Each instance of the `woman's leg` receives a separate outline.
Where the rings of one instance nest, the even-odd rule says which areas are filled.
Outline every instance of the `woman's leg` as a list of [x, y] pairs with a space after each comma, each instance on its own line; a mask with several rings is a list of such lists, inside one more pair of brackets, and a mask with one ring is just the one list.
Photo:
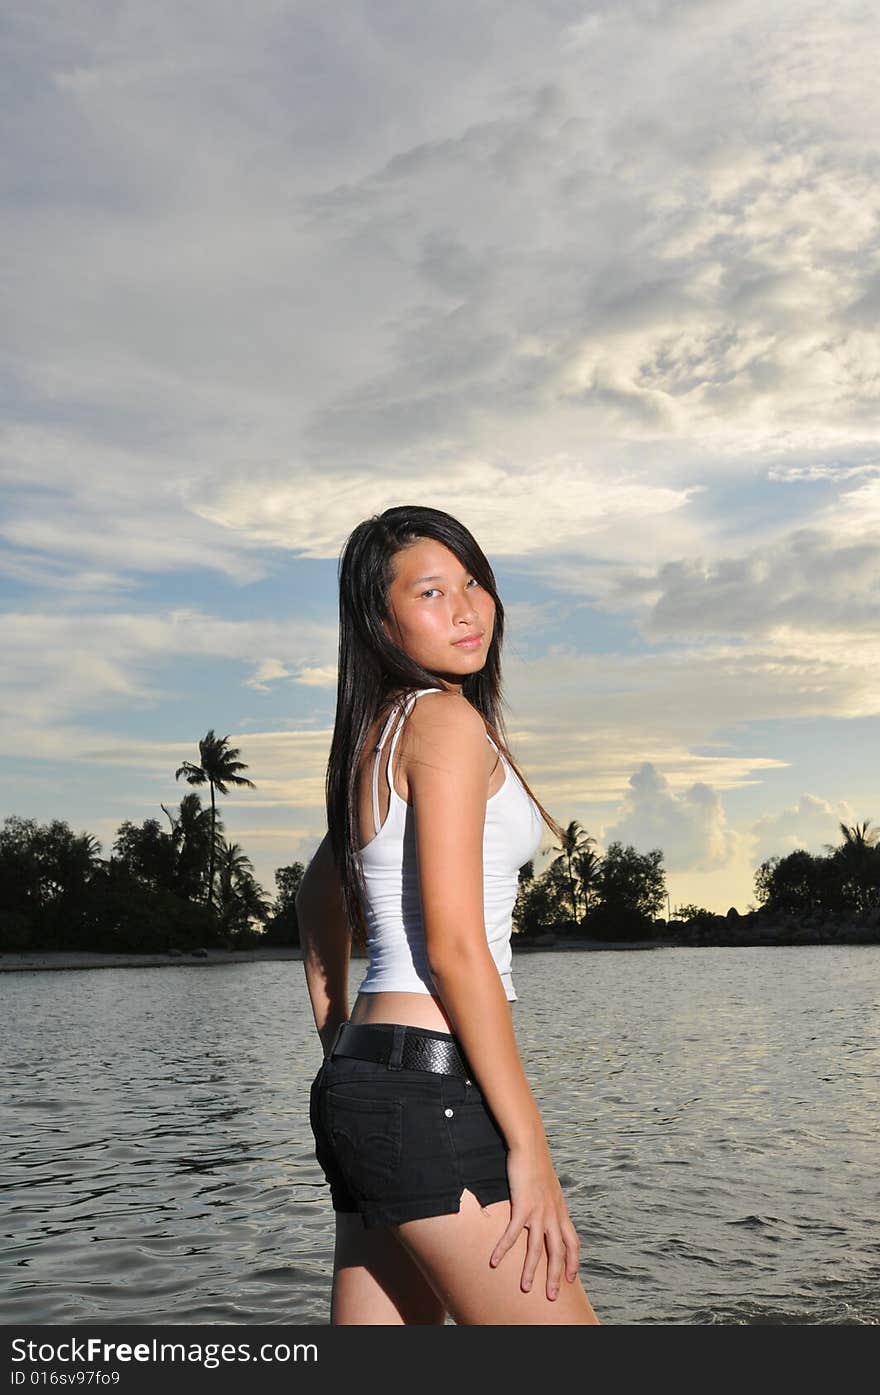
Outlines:
[[510, 1201], [504, 1200], [482, 1207], [472, 1191], [463, 1189], [459, 1213], [402, 1222], [391, 1228], [422, 1272], [432, 1291], [438, 1294], [457, 1325], [481, 1325], [548, 1324], [587, 1325], [599, 1322], [578, 1277], [570, 1284], [563, 1274], [558, 1297], [551, 1301], [546, 1297], [546, 1250], [537, 1268], [530, 1292], [522, 1292], [520, 1283], [529, 1235], [524, 1229], [496, 1268], [489, 1266], [489, 1257], [510, 1219]]
[[331, 1325], [444, 1325], [446, 1311], [415, 1262], [397, 1239], [391, 1227], [365, 1228], [358, 1212], [336, 1212], [336, 1236], [333, 1285], [331, 1299]]

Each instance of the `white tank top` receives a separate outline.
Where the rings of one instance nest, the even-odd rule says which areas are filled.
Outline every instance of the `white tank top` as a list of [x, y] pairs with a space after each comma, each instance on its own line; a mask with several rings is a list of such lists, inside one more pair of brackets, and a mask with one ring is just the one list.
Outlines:
[[[359, 851], [367, 892], [366, 912], [369, 964], [359, 992], [403, 991], [438, 994], [426, 957], [419, 882], [414, 808], [396, 792], [393, 779], [393, 756], [403, 720], [420, 694], [442, 690], [432, 688], [414, 691], [407, 697], [402, 718], [393, 735], [387, 767], [390, 806], [384, 824], [379, 828], [378, 773], [380, 754], [397, 709], [390, 714], [374, 754], [372, 787], [375, 836]], [[506, 774], [503, 786], [487, 800], [483, 842], [484, 918], [488, 944], [509, 1000], [517, 999], [512, 980], [511, 916], [518, 889], [518, 870], [533, 857], [541, 843], [542, 815], [500, 750]], [[499, 750], [487, 731], [487, 740]]]

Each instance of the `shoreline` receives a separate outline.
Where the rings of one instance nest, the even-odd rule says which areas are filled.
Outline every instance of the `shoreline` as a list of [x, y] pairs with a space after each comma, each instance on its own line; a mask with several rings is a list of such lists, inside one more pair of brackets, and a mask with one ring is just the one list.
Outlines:
[[[0, 952], [0, 973], [119, 968], [170, 967], [198, 967], [244, 963], [302, 960], [302, 949], [291, 945], [243, 950], [209, 949], [195, 952], [117, 953], [68, 951]], [[665, 946], [655, 941], [626, 942], [570, 940], [550, 945], [524, 945], [516, 948], [515, 954], [535, 952], [554, 952], [657, 949]], [[366, 962], [366, 954], [353, 954], [350, 960]]]
[[[0, 952], [0, 973], [119, 968], [170, 967], [188, 967], [302, 960], [303, 949], [292, 946], [274, 946], [243, 950], [206, 949], [144, 953], [73, 951], [18, 951]], [[767, 931], [738, 938], [660, 938], [649, 940], [615, 941], [568, 937], [544, 944], [533, 941], [514, 945], [514, 958], [534, 953], [611, 952], [637, 952], [661, 950], [666, 948], [761, 947], [800, 947], [807, 945], [880, 944], [880, 935], [875, 928], [857, 933], [817, 937], [805, 933], [796, 937]], [[351, 962], [367, 962], [366, 952], [351, 952]]]
[[111, 953], [79, 951], [0, 952], [0, 972], [45, 971], [87, 969], [197, 966], [296, 959], [302, 959], [302, 952], [300, 948], [279, 946], [270, 948], [249, 950], [233, 950], [211, 949], [199, 952]]

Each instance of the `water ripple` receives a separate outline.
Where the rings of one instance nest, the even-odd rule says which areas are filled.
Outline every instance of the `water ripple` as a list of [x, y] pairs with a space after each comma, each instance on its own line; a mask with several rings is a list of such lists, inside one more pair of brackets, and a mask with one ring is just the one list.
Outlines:
[[[646, 954], [530, 954], [517, 960], [516, 1034], [582, 1248], [584, 1284], [605, 1323], [874, 1324], [880, 1321], [880, 1240], [875, 1198], [880, 948], [870, 946], [671, 950]], [[180, 968], [175, 974], [133, 969], [0, 976], [5, 1186], [1, 1199], [0, 1322], [326, 1323], [334, 1221], [307, 1123], [307, 1089], [321, 1059], [300, 966], [290, 962]], [[352, 1001], [363, 966], [354, 962], [351, 978]]]

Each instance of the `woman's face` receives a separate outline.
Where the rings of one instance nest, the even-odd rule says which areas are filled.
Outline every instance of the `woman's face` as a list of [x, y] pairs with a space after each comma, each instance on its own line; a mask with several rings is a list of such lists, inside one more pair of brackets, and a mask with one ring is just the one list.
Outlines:
[[[448, 548], [434, 539], [420, 539], [394, 554], [392, 565], [395, 574], [388, 595], [389, 612], [383, 623], [390, 638], [421, 666], [444, 678], [451, 687], [460, 688], [462, 679], [484, 667], [494, 628], [495, 602]], [[459, 643], [464, 637], [480, 636], [479, 643], [472, 647]]]

